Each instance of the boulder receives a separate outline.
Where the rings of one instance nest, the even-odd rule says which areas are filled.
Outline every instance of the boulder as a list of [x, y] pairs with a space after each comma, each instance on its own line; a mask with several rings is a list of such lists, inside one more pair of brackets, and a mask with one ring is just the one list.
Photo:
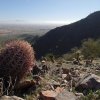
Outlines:
[[87, 74], [89, 75], [85, 75], [82, 79], [81, 77], [80, 81], [76, 84], [75, 89], [77, 91], [82, 92], [90, 90], [96, 91], [96, 90], [100, 89], [100, 76], [98, 76], [94, 74]]
[[42, 91], [40, 94], [40, 98], [43, 100], [55, 100], [55, 97], [59, 94], [57, 93], [56, 92], [51, 90], [46, 90], [48, 91]]
[[74, 94], [74, 93], [68, 91], [63, 89], [63, 88], [58, 87], [58, 88], [55, 89], [55, 91], [50, 90], [44, 91], [43, 90], [40, 94], [40, 98], [43, 100], [76, 100], [77, 98]]

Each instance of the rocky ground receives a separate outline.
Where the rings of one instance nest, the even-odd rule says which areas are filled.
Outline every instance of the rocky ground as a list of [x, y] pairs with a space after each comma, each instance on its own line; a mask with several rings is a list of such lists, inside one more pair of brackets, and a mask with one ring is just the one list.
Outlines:
[[[75, 63], [72, 61], [57, 61], [51, 62], [53, 61], [47, 61], [37, 62], [35, 67], [33, 70], [31, 76], [30, 74], [28, 75], [26, 80], [22, 81], [15, 91], [17, 91], [16, 95], [21, 97], [26, 100], [100, 100], [100, 64], [100, 60], [96, 60], [91, 64], [86, 64], [86, 62], [84, 61], [79, 62], [81, 63]], [[0, 99], [1, 100], [21, 100], [20, 98], [11, 96], [2, 96]], [[91, 97], [88, 97], [89, 96]]]

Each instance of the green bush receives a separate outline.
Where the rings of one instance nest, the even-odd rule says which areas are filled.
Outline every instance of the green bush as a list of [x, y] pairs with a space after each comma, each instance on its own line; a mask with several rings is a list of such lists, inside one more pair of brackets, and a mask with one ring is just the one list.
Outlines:
[[100, 57], [100, 40], [98, 40], [88, 39], [88, 40], [83, 42], [82, 45], [81, 51], [84, 56], [84, 58], [89, 58], [94, 57], [92, 58], [99, 57]]
[[90, 91], [89, 94], [81, 98], [81, 100], [100, 100], [100, 90], [95, 91], [97, 92]]

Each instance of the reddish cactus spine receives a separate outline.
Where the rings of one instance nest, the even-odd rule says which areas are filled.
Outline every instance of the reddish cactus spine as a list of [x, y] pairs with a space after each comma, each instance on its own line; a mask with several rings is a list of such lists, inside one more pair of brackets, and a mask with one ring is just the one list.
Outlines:
[[34, 65], [34, 60], [35, 60], [33, 48], [31, 46], [28, 42], [19, 40], [13, 40], [15, 41], [11, 41], [6, 44], [3, 50], [1, 50], [0, 57], [0, 77], [6, 78], [6, 77], [10, 76], [12, 79], [13, 81], [16, 77], [17, 78], [17, 82], [19, 82], [26, 74]]

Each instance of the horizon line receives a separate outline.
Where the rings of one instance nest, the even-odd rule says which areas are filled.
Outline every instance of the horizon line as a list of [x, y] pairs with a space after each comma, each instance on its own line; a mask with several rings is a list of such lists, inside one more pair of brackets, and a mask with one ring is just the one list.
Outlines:
[[1, 19], [0, 24], [17, 24], [15, 25], [20, 24], [18, 25], [22, 24], [26, 24], [27, 25], [28, 24], [33, 25], [37, 24], [35, 25], [66, 25], [76, 22], [75, 20], [71, 21], [31, 21], [17, 20], [2, 20]]

